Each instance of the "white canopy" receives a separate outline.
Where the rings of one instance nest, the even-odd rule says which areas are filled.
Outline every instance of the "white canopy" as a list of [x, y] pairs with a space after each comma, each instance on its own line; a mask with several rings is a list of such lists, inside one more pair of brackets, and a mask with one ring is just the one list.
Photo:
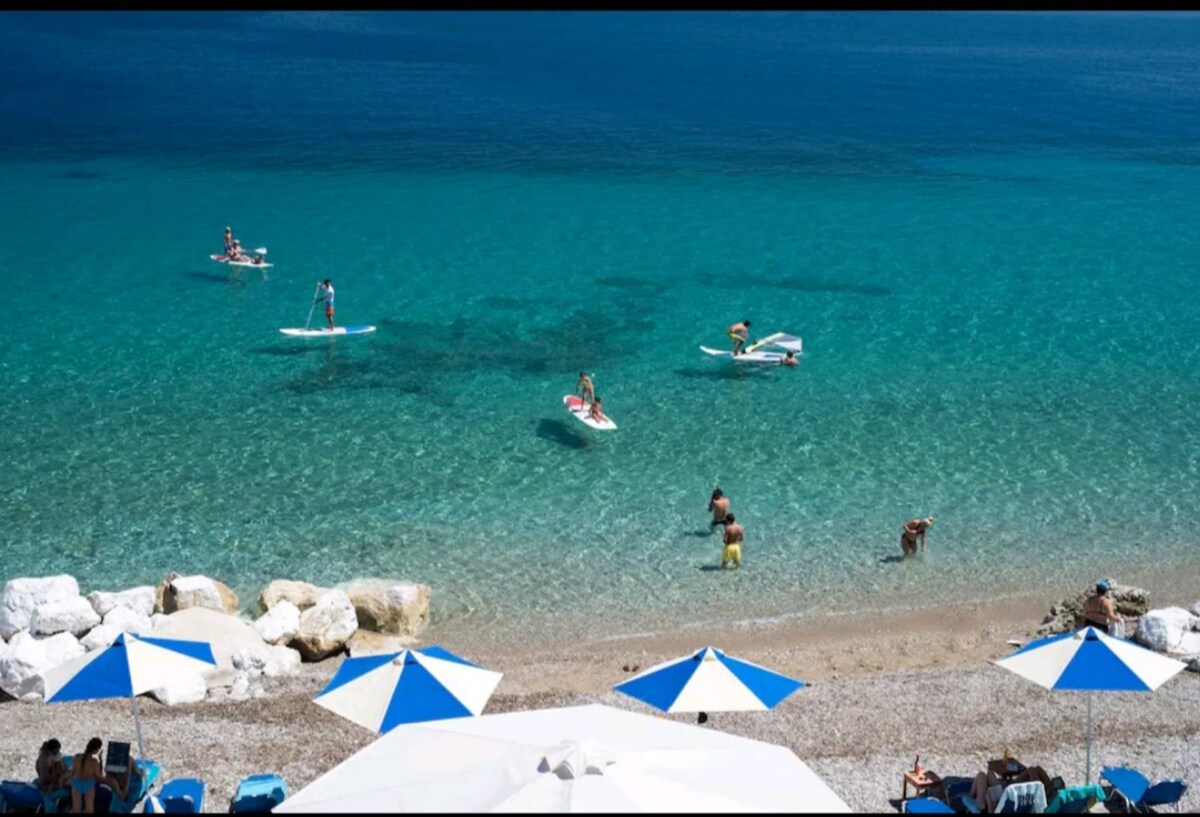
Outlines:
[[850, 812], [849, 806], [788, 748], [700, 727], [599, 705], [488, 715], [400, 725], [317, 779], [275, 808], [274, 812], [521, 812], [720, 812], [725, 811]]

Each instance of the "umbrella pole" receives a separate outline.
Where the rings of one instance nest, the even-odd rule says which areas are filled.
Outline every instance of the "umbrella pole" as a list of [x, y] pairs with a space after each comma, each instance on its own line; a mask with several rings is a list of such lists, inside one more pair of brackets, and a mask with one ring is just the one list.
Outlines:
[[131, 701], [138, 747], [138, 757], [139, 761], [145, 761], [145, 755], [138, 707], [135, 694], [131, 694]]
[[1085, 777], [1084, 784], [1086, 785], [1091, 782], [1090, 769], [1090, 750], [1091, 732], [1092, 710], [1092, 703], [1093, 693], [1089, 691], [1087, 700], [1086, 743]]

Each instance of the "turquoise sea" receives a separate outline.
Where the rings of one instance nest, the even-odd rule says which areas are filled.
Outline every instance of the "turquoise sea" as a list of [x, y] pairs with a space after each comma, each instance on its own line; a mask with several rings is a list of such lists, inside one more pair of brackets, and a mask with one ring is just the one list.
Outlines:
[[[0, 15], [0, 235], [6, 311], [0, 325], [0, 579], [70, 571], [90, 590], [158, 581], [168, 569], [227, 580], [248, 601], [273, 577], [335, 582], [366, 574], [414, 579], [433, 586], [437, 620], [452, 625], [569, 630], [577, 622], [620, 630], [986, 597], [1161, 565], [1195, 566], [1200, 487], [1200, 317], [1196, 204], [1200, 179], [1200, 17], [1194, 14], [789, 13], [73, 13]], [[806, 352], [797, 370], [737, 368], [701, 354], [740, 319], [803, 336]], [[375, 336], [310, 341], [286, 339], [277, 328], [303, 325], [318, 278], [336, 284], [338, 322], [377, 324]], [[719, 484], [747, 532], [741, 571], [718, 572], [719, 536], [708, 536], [706, 501]], [[618, 432], [595, 434], [561, 409], [580, 369], [590, 371]], [[273, 270], [233, 273], [209, 260], [227, 223], [249, 247], [267, 245]], [[900, 524], [925, 513], [937, 517], [924, 558], [898, 563]]]

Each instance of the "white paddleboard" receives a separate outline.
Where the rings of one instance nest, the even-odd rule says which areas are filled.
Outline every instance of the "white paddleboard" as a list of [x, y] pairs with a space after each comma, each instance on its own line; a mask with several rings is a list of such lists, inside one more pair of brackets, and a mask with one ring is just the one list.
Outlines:
[[584, 403], [581, 398], [575, 395], [566, 395], [563, 399], [564, 406], [574, 417], [590, 427], [599, 430], [614, 430], [618, 427], [606, 414], [604, 420], [598, 421], [589, 416], [590, 408], [590, 403]]
[[286, 335], [294, 337], [327, 337], [345, 335], [352, 335], [372, 333], [376, 330], [376, 326], [339, 326], [331, 330], [324, 328], [307, 329], [301, 328], [280, 328], [280, 332]]
[[230, 266], [240, 267], [269, 268], [273, 267], [273, 264], [265, 262], [260, 264], [253, 263], [252, 261], [231, 261], [229, 257], [224, 255], [213, 254], [209, 257], [215, 261], [226, 264]]
[[701, 345], [701, 350], [709, 355], [726, 359], [730, 359], [740, 363], [778, 363], [786, 357], [785, 353], [771, 352], [747, 352], [734, 356], [731, 350], [718, 350]]

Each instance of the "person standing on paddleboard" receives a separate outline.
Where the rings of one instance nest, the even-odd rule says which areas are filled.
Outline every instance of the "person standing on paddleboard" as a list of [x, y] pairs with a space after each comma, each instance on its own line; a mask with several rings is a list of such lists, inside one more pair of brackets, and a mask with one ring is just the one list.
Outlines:
[[227, 226], [225, 229], [224, 238], [224, 251], [226, 255], [229, 255], [233, 246], [234, 240], [232, 234], [231, 227]]
[[733, 355], [735, 356], [743, 352], [743, 348], [747, 341], [750, 322], [749, 320], [744, 320], [730, 326], [727, 331], [727, 335], [733, 342]]
[[576, 390], [581, 392], [581, 399], [584, 404], [589, 403], [594, 401], [595, 397], [594, 385], [591, 379], [584, 371], [579, 372], [579, 380], [577, 381]]
[[335, 293], [331, 280], [327, 278], [322, 282], [318, 282], [318, 288], [317, 295], [314, 299], [314, 303], [323, 301], [325, 305], [325, 315], [327, 319], [329, 332], [334, 330], [334, 303]]

